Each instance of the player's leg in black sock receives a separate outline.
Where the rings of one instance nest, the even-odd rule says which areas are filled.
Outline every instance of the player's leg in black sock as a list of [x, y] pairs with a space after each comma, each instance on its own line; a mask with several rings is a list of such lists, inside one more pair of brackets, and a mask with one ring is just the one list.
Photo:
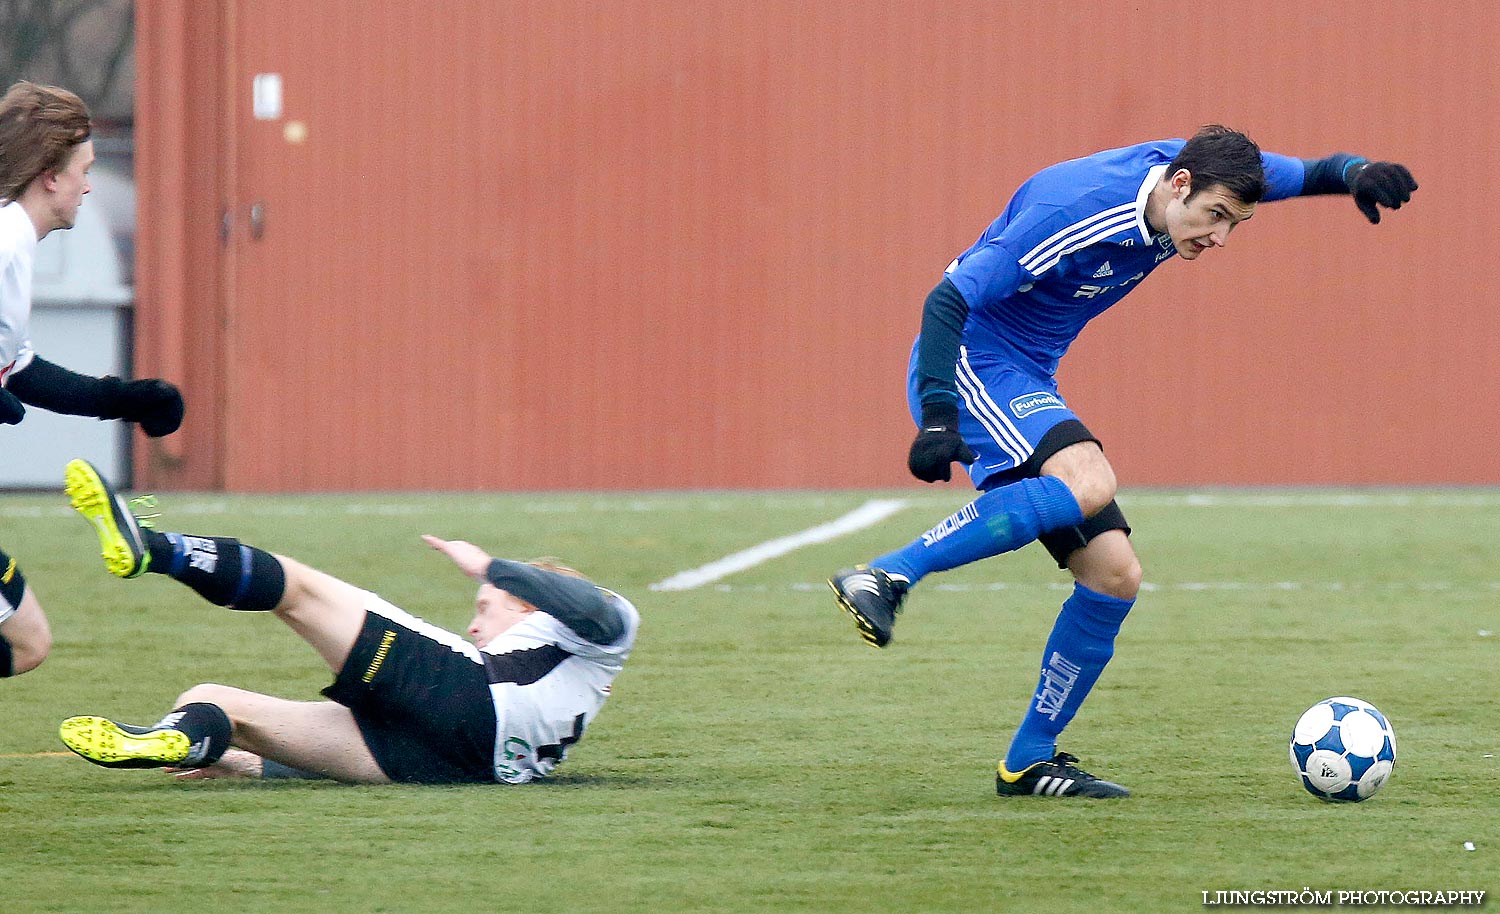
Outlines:
[[[26, 672], [40, 663], [50, 647], [50, 635], [44, 624], [38, 632], [35, 622], [24, 623], [19, 619], [7, 627], [9, 634], [17, 639], [14, 646], [6, 633], [0, 632], [0, 678], [6, 678]], [[15, 560], [0, 550], [0, 623], [4, 623], [20, 611], [27, 594], [27, 582]]]
[[87, 760], [104, 767], [129, 769], [170, 767], [199, 768], [213, 765], [230, 746], [233, 725], [226, 712], [219, 705], [208, 702], [185, 702], [152, 726], [135, 726], [96, 716], [76, 716], [63, 721], [59, 728], [59, 736], [67, 747]]
[[271, 554], [232, 538], [195, 536], [144, 530], [142, 535], [151, 558], [147, 571], [165, 574], [193, 589], [211, 603], [244, 611], [268, 611], [276, 608], [285, 593], [286, 576], [281, 563]]
[[176, 708], [155, 725], [152, 729], [176, 729], [187, 735], [190, 745], [188, 756], [177, 766], [182, 767], [207, 767], [217, 761], [230, 746], [232, 734], [232, 724], [226, 712], [216, 704], [205, 702], [192, 702]]

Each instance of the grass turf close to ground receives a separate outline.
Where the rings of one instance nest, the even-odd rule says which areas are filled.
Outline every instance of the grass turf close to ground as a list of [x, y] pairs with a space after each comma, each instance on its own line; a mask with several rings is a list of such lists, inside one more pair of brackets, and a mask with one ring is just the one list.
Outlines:
[[[1200, 910], [1216, 890], [1492, 890], [1500, 864], [1497, 663], [1500, 658], [1500, 494], [1492, 491], [1328, 492], [1125, 493], [1148, 585], [1118, 640], [1115, 659], [1061, 744], [1088, 768], [1135, 791], [1118, 803], [995, 798], [992, 771], [1034, 687], [1042, 644], [1068, 587], [1040, 546], [932, 578], [914, 591], [888, 650], [867, 648], [822, 582], [829, 573], [907, 541], [967, 499], [962, 492], [319, 496], [291, 498], [163, 495], [163, 528], [238, 537], [368, 587], [431, 622], [459, 631], [470, 616], [474, 587], [416, 538], [422, 533], [469, 539], [505, 557], [558, 556], [634, 600], [644, 615], [639, 643], [603, 712], [552, 782], [524, 787], [375, 788], [299, 782], [177, 782], [156, 772], [104, 771], [64, 752], [55, 731], [63, 717], [90, 712], [134, 723], [155, 721], [184, 687], [211, 680], [310, 701], [331, 678], [312, 652], [271, 616], [216, 609], [160, 575], [124, 582], [105, 575], [93, 535], [58, 495], [0, 498], [0, 540], [39, 593], [57, 635], [53, 655], [39, 671], [1, 683], [0, 814], [6, 822], [4, 912], [143, 911], [208, 906], [221, 913], [463, 910], [883, 912]], [[1324, 805], [1301, 790], [1286, 759], [1290, 728], [1305, 707], [1338, 693], [1368, 699], [1391, 718], [1400, 742], [1395, 775], [1378, 797], [1361, 805]], [[875, 497], [909, 498], [911, 505], [873, 528], [793, 552], [691, 591], [654, 593], [648, 585], [752, 545], [828, 521]]]

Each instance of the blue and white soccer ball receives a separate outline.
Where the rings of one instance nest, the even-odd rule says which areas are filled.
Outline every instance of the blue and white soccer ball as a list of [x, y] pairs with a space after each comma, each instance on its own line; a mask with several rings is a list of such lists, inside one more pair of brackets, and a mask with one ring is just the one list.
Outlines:
[[1291, 763], [1307, 791], [1324, 800], [1358, 802], [1370, 798], [1385, 784], [1395, 766], [1396, 738], [1392, 726], [1383, 714], [1367, 702], [1352, 697], [1333, 697], [1317, 703], [1300, 716], [1294, 728], [1290, 746]]

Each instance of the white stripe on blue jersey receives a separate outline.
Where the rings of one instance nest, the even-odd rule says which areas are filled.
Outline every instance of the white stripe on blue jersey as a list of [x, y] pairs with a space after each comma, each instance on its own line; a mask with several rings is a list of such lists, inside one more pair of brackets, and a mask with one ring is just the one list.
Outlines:
[[1050, 260], [1054, 265], [1065, 249], [1074, 244], [1079, 238], [1092, 233], [1102, 225], [1120, 223], [1121, 217], [1126, 217], [1123, 225], [1133, 221], [1134, 203], [1126, 203], [1097, 213], [1072, 224], [1044, 240], [1019, 260], [1021, 266], [1034, 275], [1042, 272], [1047, 268], [1037, 266]]
[[1035, 275], [1040, 275], [1057, 264], [1061, 258], [1118, 233], [1122, 229], [1136, 222], [1136, 215], [1132, 212], [1127, 212], [1108, 220], [1095, 223], [1088, 229], [1088, 233], [1081, 232], [1069, 237], [1068, 246], [1056, 251], [1046, 260], [1026, 269]]

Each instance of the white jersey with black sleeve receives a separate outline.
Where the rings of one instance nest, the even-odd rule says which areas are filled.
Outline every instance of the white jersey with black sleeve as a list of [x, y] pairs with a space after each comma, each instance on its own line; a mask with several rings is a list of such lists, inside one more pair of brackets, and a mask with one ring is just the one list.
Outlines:
[[[486, 644], [480, 652], [489, 680], [497, 720], [494, 765], [496, 781], [519, 784], [549, 774], [565, 757], [569, 747], [579, 740], [610, 694], [611, 685], [634, 645], [640, 614], [629, 601], [615, 593], [588, 585], [597, 595], [587, 610], [590, 620], [606, 619], [608, 631], [602, 635], [579, 623], [576, 604], [552, 605], [557, 614], [547, 611], [548, 602], [534, 603], [539, 609]], [[578, 633], [576, 626], [610, 642], [602, 644]], [[508, 590], [525, 590], [512, 582]]]
[[29, 332], [29, 322], [32, 306], [33, 264], [38, 241], [35, 226], [20, 203], [12, 201], [0, 207], [0, 387], [14, 373], [26, 368], [34, 357]]

